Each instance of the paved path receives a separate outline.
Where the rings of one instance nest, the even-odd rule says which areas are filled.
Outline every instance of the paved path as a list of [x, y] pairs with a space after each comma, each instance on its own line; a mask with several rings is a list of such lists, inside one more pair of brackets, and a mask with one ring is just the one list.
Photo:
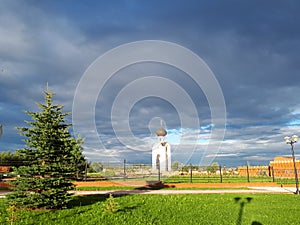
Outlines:
[[110, 194], [118, 195], [135, 194], [206, 194], [221, 193], [219, 194], [226, 193], [276, 193], [280, 193], [293, 194], [295, 190], [294, 189], [296, 188], [291, 188], [269, 187], [251, 187], [251, 188], [243, 190], [244, 189], [227, 189], [221, 190], [223, 189], [207, 190], [163, 190], [165, 189], [157, 190], [107, 190], [99, 191], [74, 191], [73, 193], [76, 195], [91, 195]]
[[9, 193], [8, 191], [0, 191], [0, 198], [6, 197], [4, 196]]
[[[71, 192], [77, 195], [81, 196], [90, 195], [107, 195], [111, 194], [116, 195], [140, 194], [208, 194], [221, 193], [219, 194], [228, 193], [247, 193], [251, 194], [258, 193], [280, 193], [293, 194], [295, 190], [295, 188], [291, 188], [271, 187], [249, 187], [249, 189], [226, 189], [198, 190], [163, 190], [165, 189], [157, 190], [113, 190], [91, 191], [75, 191]], [[5, 191], [1, 191], [0, 194], [0, 198], [3, 198], [9, 192]]]

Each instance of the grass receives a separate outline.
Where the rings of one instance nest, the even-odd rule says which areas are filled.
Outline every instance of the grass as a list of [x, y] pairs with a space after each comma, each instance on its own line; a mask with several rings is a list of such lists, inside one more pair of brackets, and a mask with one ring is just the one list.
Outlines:
[[75, 190], [82, 191], [94, 191], [111, 190], [132, 190], [136, 189], [136, 187], [130, 186], [103, 186], [97, 187], [94, 186], [90, 187], [76, 187]]
[[[87, 225], [92, 224], [141, 224], [145, 225], [150, 224], [174, 224], [178, 225], [191, 224], [224, 224], [222, 225], [231, 224], [251, 224], [255, 221], [265, 225], [299, 224], [300, 213], [299, 209], [300, 205], [300, 196], [285, 194], [202, 194], [196, 195], [187, 194], [185, 195], [128, 195], [114, 198], [109, 200], [109, 196], [96, 196], [74, 197], [70, 205], [69, 209], [54, 211], [38, 212], [20, 211], [14, 224], [19, 225], [37, 224], [44, 225], [56, 225], [83, 224]], [[8, 224], [7, 220], [9, 213], [5, 204], [5, 199], [0, 199], [0, 224]], [[117, 210], [109, 211], [106, 210], [108, 204], [113, 203], [118, 205]]]
[[0, 187], [0, 191], [6, 191], [11, 189], [7, 187]]
[[[193, 183], [220, 183], [220, 176], [216, 175], [200, 175], [202, 176], [193, 175], [192, 180]], [[248, 181], [247, 177], [239, 176], [227, 175], [223, 175], [222, 180], [223, 183], [227, 183], [248, 182]], [[165, 179], [164, 180], [165, 183], [188, 183], [190, 182], [190, 178], [189, 174], [184, 176], [172, 176]], [[273, 182], [272, 177], [264, 176], [260, 176], [256, 177], [250, 177], [250, 182]]]
[[295, 184], [295, 178], [279, 178], [275, 179], [275, 182], [279, 184]]

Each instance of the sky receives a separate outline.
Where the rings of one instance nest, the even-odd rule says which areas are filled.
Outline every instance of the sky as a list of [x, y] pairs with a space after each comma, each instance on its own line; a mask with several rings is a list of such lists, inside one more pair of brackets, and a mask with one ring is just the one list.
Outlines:
[[[112, 162], [120, 161], [151, 163], [151, 148], [158, 141], [155, 132], [162, 125], [168, 133], [165, 139], [171, 145], [172, 161], [205, 165], [215, 162], [225, 166], [252, 165], [266, 165], [276, 156], [291, 156], [290, 146], [283, 141], [284, 136], [300, 135], [300, 28], [300, 1], [240, 1], [236, 0], [220, 1], [196, 1], [162, 0], [145, 1], [132, 0], [116, 1], [26, 0], [0, 0], [0, 122], [3, 126], [3, 134], [0, 140], [0, 151], [14, 151], [24, 147], [23, 138], [15, 127], [27, 126], [24, 120], [30, 120], [23, 110], [39, 111], [36, 102], [43, 102], [43, 91], [48, 83], [50, 90], [54, 92], [54, 103], [64, 105], [64, 110], [73, 113], [66, 121], [73, 123], [71, 134], [85, 138], [84, 155], [89, 161]], [[300, 159], [300, 150], [295, 144], [295, 156]]]

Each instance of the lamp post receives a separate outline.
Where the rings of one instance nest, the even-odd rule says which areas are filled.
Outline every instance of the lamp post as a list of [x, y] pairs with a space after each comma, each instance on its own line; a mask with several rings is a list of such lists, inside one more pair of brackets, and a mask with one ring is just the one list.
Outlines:
[[296, 165], [294, 151], [294, 144], [298, 141], [298, 137], [297, 135], [293, 135], [290, 139], [290, 137], [286, 137], [283, 139], [287, 142], [286, 143], [291, 145], [292, 156], [294, 167], [295, 178], [296, 184], [296, 190], [295, 194], [299, 195], [299, 188], [298, 175]]

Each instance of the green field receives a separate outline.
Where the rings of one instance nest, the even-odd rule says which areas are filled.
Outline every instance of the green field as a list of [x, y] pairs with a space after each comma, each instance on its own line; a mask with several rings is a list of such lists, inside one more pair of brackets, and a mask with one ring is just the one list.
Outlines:
[[[185, 224], [209, 224], [218, 225], [235, 224], [239, 225], [244, 224], [260, 224], [281, 225], [286, 224], [290, 225], [295, 224], [300, 224], [300, 196], [288, 194], [200, 194], [198, 195], [186, 194], [184, 195], [130, 195], [113, 198], [113, 202], [118, 206], [112, 206], [117, 212], [110, 212], [105, 209], [108, 204], [107, 196], [95, 196], [75, 197], [71, 203], [69, 209], [55, 211], [39, 212], [18, 211], [16, 220], [13, 224], [25, 225], [27, 224], [54, 225], [85, 224], [83, 225], [108, 224], [139, 224], [143, 225], [150, 224], [174, 224], [178, 225]], [[0, 199], [0, 224], [8, 224], [7, 219], [9, 215], [6, 209], [5, 199]]]
[[[192, 180], [193, 183], [220, 183], [221, 181], [220, 176], [216, 175], [206, 175], [208, 176], [203, 175], [199, 176], [195, 175], [193, 175]], [[241, 182], [243, 183], [248, 181], [247, 177], [230, 175], [226, 175], [222, 176], [222, 182], [225, 183], [234, 183]], [[187, 175], [183, 176], [172, 176], [164, 179], [163, 181], [166, 183], [189, 183], [191, 178]], [[250, 177], [250, 182], [273, 182], [272, 177], [264, 176], [259, 176], [255, 177]], [[279, 181], [279, 180], [280, 179], [276, 180]]]
[[[192, 183], [221, 183], [221, 179], [219, 175], [194, 175], [193, 174], [192, 179], [190, 175], [176, 175], [172, 176], [161, 176], [161, 179], [163, 183], [190, 183], [192, 180]], [[248, 182], [248, 178], [247, 177], [243, 176], [233, 175], [223, 175], [222, 178], [222, 183], [244, 183]], [[159, 178], [156, 176], [143, 176], [145, 177], [127, 178], [114, 178], [110, 179], [110, 177], [105, 178], [105, 179], [110, 180], [119, 181], [117, 180], [128, 181], [145, 181], [156, 180]], [[251, 183], [264, 182], [273, 182], [273, 178], [268, 176], [251, 176], [253, 177], [249, 177], [249, 182]], [[274, 181], [275, 182], [279, 184], [295, 184], [295, 179], [293, 178], [275, 178]], [[93, 177], [96, 178], [97, 176]]]

